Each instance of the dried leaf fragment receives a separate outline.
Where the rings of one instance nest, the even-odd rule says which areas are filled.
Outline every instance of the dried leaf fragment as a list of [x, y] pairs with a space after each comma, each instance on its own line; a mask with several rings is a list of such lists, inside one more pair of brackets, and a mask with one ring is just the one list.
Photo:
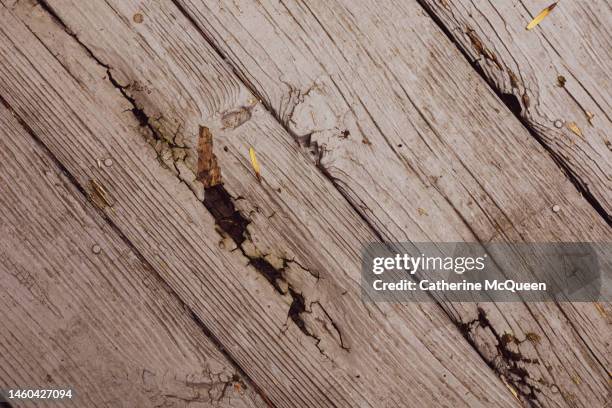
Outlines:
[[565, 125], [569, 128], [568, 129], [578, 136], [580, 137], [584, 137], [583, 136], [582, 132], [575, 122], [570, 122]]
[[257, 159], [255, 151], [253, 147], [249, 147], [249, 153], [251, 161], [251, 163], [258, 181], [259, 182], [261, 183], [260, 167], [258, 162]]
[[213, 151], [213, 137], [209, 128], [200, 125], [199, 136], [197, 146], [197, 151], [198, 155], [196, 179], [199, 181], [207, 188], [220, 184], [222, 180], [220, 168], [218, 164], [217, 159]]
[[550, 12], [556, 7], [558, 3], [556, 2], [542, 10], [526, 27], [527, 30], [531, 30], [541, 23], [545, 17], [547, 17]]
[[517, 391], [507, 382], [503, 376], [500, 377], [500, 378], [516, 399], [520, 401], [520, 399]]

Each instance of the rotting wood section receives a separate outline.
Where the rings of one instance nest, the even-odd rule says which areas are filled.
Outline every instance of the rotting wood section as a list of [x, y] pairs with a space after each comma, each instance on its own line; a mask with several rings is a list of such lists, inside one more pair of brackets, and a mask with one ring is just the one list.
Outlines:
[[[188, 56], [210, 58], [208, 63], [194, 63], [195, 68], [212, 69], [197, 78], [220, 78], [216, 94], [199, 95], [202, 109], [212, 100], [222, 113], [233, 111], [236, 106], [251, 106], [252, 119], [223, 133], [220, 118], [184, 117], [190, 128], [207, 125], [220, 149], [215, 151], [225, 182], [223, 188], [234, 198], [234, 206], [249, 219], [248, 231], [253, 242], [245, 241], [249, 250], [260, 254], [277, 269], [283, 269], [284, 280], [290, 282], [298, 301], [279, 293], [222, 234], [215, 234], [215, 219], [170, 168], [160, 168], [156, 153], [141, 139], [151, 137], [151, 127], [163, 137], [166, 130], [176, 131], [162, 117], [149, 114], [155, 105], [140, 108], [147, 121], [140, 121], [133, 114], [133, 102], [104, 75], [111, 70], [117, 83], [126, 83], [105, 56], [98, 64], [78, 43], [40, 9], [21, 2], [12, 10], [2, 9], [3, 20], [0, 53], [11, 69], [0, 69], [0, 88], [17, 114], [27, 119], [33, 131], [82, 186], [92, 172], [117, 201], [112, 210], [105, 213], [154, 267], [250, 377], [277, 406], [370, 406], [384, 402], [395, 406], [407, 399], [422, 404], [431, 402], [464, 406], [516, 406], [515, 398], [478, 357], [436, 305], [366, 305], [360, 301], [358, 287], [359, 243], [371, 241], [375, 238], [323, 176], [307, 162], [288, 136], [260, 105], [254, 107], [247, 92], [197, 44]], [[275, 142], [267, 146], [261, 143], [258, 153], [266, 165], [264, 181], [258, 184], [247, 164], [248, 134], [264, 134]], [[101, 173], [90, 165], [99, 156], [114, 157], [113, 171]], [[189, 103], [169, 87], [167, 99]], [[186, 111], [158, 109], [168, 100], [160, 97], [157, 111], [166, 114]], [[44, 49], [60, 43], [63, 51], [51, 53]], [[151, 9], [141, 13], [144, 22], [151, 21]], [[314, 247], [307, 244], [313, 235], [322, 245]], [[32, 101], [16, 90], [39, 95]], [[300, 174], [299, 185], [287, 174]], [[406, 360], [396, 361], [393, 353], [400, 353]], [[303, 322], [313, 338], [298, 327]], [[36, 54], [36, 70], [29, 60]], [[450, 389], [449, 394], [438, 394], [439, 389]], [[46, 112], [44, 116], [31, 115], [38, 110]], [[318, 206], [304, 206], [303, 202], [316, 202]], [[124, 2], [116, 3], [117, 8], [130, 6]], [[197, 138], [197, 130], [184, 133]], [[181, 142], [194, 148], [191, 139]], [[21, 17], [29, 27], [18, 24]], [[167, 13], [155, 16], [163, 21]], [[105, 22], [118, 21], [112, 15]], [[392, 383], [393, 389], [380, 388]], [[29, 81], [19, 80], [27, 74]], [[289, 260], [284, 269], [282, 259]]]
[[197, 143], [197, 149], [198, 155], [196, 180], [202, 183], [205, 189], [216, 186], [222, 182], [221, 172], [215, 155], [213, 151], [213, 136], [211, 132], [207, 127], [201, 126], [199, 131], [199, 135]]

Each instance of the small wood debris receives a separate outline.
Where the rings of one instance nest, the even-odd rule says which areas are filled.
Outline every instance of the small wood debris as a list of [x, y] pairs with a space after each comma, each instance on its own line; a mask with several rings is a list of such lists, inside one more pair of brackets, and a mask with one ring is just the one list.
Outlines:
[[138, 24], [142, 23], [144, 20], [144, 18], [142, 14], [141, 13], [137, 13], [133, 15], [133, 21]]
[[109, 197], [107, 192], [102, 185], [95, 180], [91, 179], [90, 178], [89, 182], [91, 190], [89, 197], [90, 199], [98, 208], [103, 209], [106, 207], [112, 207], [113, 204]]
[[343, 130], [340, 135], [341, 138], [343, 139], [347, 139], [350, 135], [350, 131], [348, 130]]
[[536, 344], [540, 342], [541, 338], [538, 334], [532, 332], [528, 332], [527, 334], [526, 332], [526, 339], [532, 343]]
[[98, 244], [92, 246], [92, 252], [97, 255], [98, 254], [101, 252], [101, 248]]
[[556, 213], [558, 213], [560, 210], [561, 209], [559, 205], [555, 205], [552, 207], [552, 211]]
[[570, 122], [567, 124], [567, 128], [575, 134], [580, 137], [584, 137], [583, 136], [582, 132], [575, 122]]
[[592, 112], [586, 111], [585, 110], [585, 115], [586, 115], [590, 125], [593, 126], [593, 120], [595, 116]]
[[566, 78], [564, 76], [560, 75], [558, 76], [557, 77], [557, 85], [560, 87], [564, 87], [566, 83]]
[[197, 145], [197, 151], [198, 155], [196, 179], [199, 181], [207, 188], [220, 184], [222, 180], [221, 173], [216, 157], [213, 152], [213, 137], [211, 132], [208, 127], [200, 126], [199, 135]]
[[480, 39], [473, 29], [468, 27], [466, 33], [469, 38], [471, 42], [473, 47], [477, 54], [482, 56], [486, 59], [495, 63], [498, 69], [503, 70], [503, 68], [497, 58], [495, 54], [485, 47]]
[[473, 29], [469, 28], [468, 27], [468, 31], [466, 33], [470, 40], [472, 44], [472, 46], [477, 53], [478, 55], [482, 55], [485, 49], [480, 39], [474, 31]]
[[606, 311], [604, 307], [601, 303], [595, 303], [595, 306], [597, 310], [600, 314], [601, 316], [605, 318], [607, 315]]
[[555, 2], [540, 12], [526, 27], [527, 30], [531, 30], [541, 23], [556, 6], [559, 3]]
[[511, 343], [518, 344], [520, 343], [516, 337], [513, 334], [509, 333], [504, 333], [501, 338], [500, 341], [502, 346], [504, 346]]
[[261, 183], [260, 167], [258, 162], [257, 159], [255, 151], [253, 147], [249, 147], [249, 153], [251, 161], [251, 163], [258, 181], [259, 182]]
[[510, 80], [511, 87], [517, 89], [519, 88], [519, 83], [518, 79], [516, 75], [512, 70], [508, 69], [507, 68], [507, 72]]
[[365, 145], [369, 145], [368, 146], [372, 145], [372, 144], [368, 138], [364, 136], [362, 139], [362, 143]]
[[419, 215], [423, 216], [427, 216], [428, 214], [428, 212], [423, 208], [419, 207], [418, 209], [417, 207], [417, 211]]
[[221, 121], [224, 129], [234, 129], [240, 126], [246, 122], [251, 119], [251, 113], [250, 108], [244, 107], [226, 112], [222, 116]]

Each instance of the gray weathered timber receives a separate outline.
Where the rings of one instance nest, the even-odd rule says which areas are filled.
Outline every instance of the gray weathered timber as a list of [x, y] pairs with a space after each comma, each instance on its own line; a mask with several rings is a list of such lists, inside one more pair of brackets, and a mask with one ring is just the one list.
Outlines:
[[75, 398], [53, 403], [39, 401], [17, 402], [14, 406], [135, 407], [265, 407], [265, 403], [208, 338], [168, 287], [131, 249], [75, 187], [48, 155], [24, 129], [4, 106], [0, 105], [0, 279], [0, 388], [65, 388], [72, 388]]
[[[112, 7], [100, 2], [77, 2], [66, 9], [88, 28], [74, 28], [72, 38], [38, 6], [23, 1], [0, 8], [0, 91], [8, 103], [74, 177], [77, 183], [89, 191], [88, 179], [95, 179], [105, 189], [109, 205], [101, 204], [105, 214], [203, 322], [231, 356], [276, 406], [334, 406], [338, 407], [405, 406], [405, 400], [420, 406], [516, 406], [519, 402], [483, 362], [437, 305], [375, 305], [362, 302], [359, 296], [360, 243], [377, 239], [342, 197], [300, 151], [290, 137], [258, 102], [251, 107], [252, 95], [206, 45], [182, 15], [162, 1], [146, 13], [131, 2], [117, 0]], [[203, 190], [189, 174], [194, 163], [192, 138], [207, 134], [202, 125], [213, 135], [214, 150], [226, 190], [249, 223], [241, 237], [233, 239], [210, 214], [221, 206], [208, 202], [211, 213], [197, 198]], [[255, 145], [262, 167], [263, 183], [258, 183], [248, 163], [248, 146]], [[149, 96], [144, 118], [127, 97], [137, 88]], [[87, 31], [102, 40], [98, 45], [87, 41], [91, 56], [74, 39], [85, 41]], [[102, 158], [113, 158], [113, 167], [100, 169], [95, 163]], [[146, 23], [132, 23], [138, 11]], [[240, 117], [250, 118], [238, 127], [232, 124]], [[251, 106], [247, 116], [240, 106]]]
[[[483, 81], [416, 2], [371, 1], [223, 1], [201, 1], [177, 0], [204, 34], [296, 138], [311, 149], [316, 162], [384, 239], [417, 241], [490, 240], [523, 241], [611, 241], [609, 226], [580, 194], [544, 150]], [[455, 305], [449, 309], [462, 324], [474, 321], [479, 306], [488, 318], [486, 324], [474, 324], [468, 334], [481, 353], [507, 380], [519, 389], [524, 400], [549, 406], [601, 405], [607, 396], [610, 340], [607, 318], [592, 304], [552, 304], [506, 305]], [[524, 340], [529, 333], [537, 333], [543, 341], [536, 345], [524, 341], [517, 348], [523, 356], [517, 376], [516, 363], [499, 353], [504, 332]], [[558, 204], [560, 213], [551, 211]]]
[[601, 206], [612, 221], [612, 113], [612, 85], [609, 80], [612, 69], [612, 12], [609, 1], [603, 0], [559, 2], [549, 15], [534, 29], [527, 31], [526, 26], [540, 11], [551, 4], [553, 0], [505, 1], [454, 1], [420, 0], [439, 20], [469, 58], [478, 65], [488, 80], [499, 93], [513, 96], [521, 117], [526, 124], [560, 159]]

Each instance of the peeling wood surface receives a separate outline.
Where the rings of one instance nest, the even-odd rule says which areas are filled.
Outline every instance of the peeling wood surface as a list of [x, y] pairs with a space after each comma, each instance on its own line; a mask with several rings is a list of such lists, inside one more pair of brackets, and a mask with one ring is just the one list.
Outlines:
[[[224, 357], [162, 280], [132, 250], [75, 187], [62, 170], [34, 140], [4, 106], [0, 106], [0, 206], [2, 213], [0, 224], [0, 351], [0, 383], [4, 389], [29, 387], [73, 389], [74, 399], [64, 402], [60, 406], [89, 407], [186, 407], [191, 405], [223, 407], [265, 407], [265, 403], [231, 363]], [[30, 401], [16, 406], [48, 406]]]
[[[69, 34], [42, 7], [23, 1], [0, 8], [0, 91], [6, 101], [66, 168], [83, 190], [92, 177], [114, 198], [114, 206], [101, 209], [218, 340], [229, 354], [275, 406], [402, 406], [407, 399], [418, 405], [463, 406], [519, 406], [509, 389], [485, 363], [437, 305], [375, 305], [362, 302], [359, 287], [360, 244], [377, 238], [326, 178], [304, 156], [297, 145], [208, 47], [179, 12], [162, 1], [151, 10], [123, 0], [112, 3], [112, 7], [95, 2], [95, 10], [85, 10], [94, 3], [52, 3], [59, 16], [70, 9]], [[198, 184], [195, 176], [198, 126], [210, 128], [224, 184], [210, 187]], [[106, 24], [104, 36], [90, 20], [87, 27], [104, 41], [94, 45], [72, 19], [85, 23], [87, 15]], [[248, 146], [255, 145], [262, 168], [262, 183], [258, 183], [250, 167]], [[248, 109], [248, 120], [228, 120], [227, 113]], [[100, 158], [112, 157], [113, 167], [102, 170], [94, 164]]]
[[533, 29], [529, 32], [524, 28], [540, 11], [550, 4], [552, 0], [506, 1], [495, 2], [462, 0], [456, 1], [420, 0], [441, 23], [471, 60], [475, 62], [498, 92], [507, 98], [516, 100], [516, 109], [524, 122], [571, 171], [611, 220], [612, 210], [612, 90], [609, 73], [612, 69], [612, 11], [608, 0], [562, 1]]
[[[107, 2], [52, 1], [43, 8], [29, 1], [3, 1], [0, 47], [0, 92], [86, 191], [89, 179], [98, 180], [115, 203], [102, 209], [276, 406], [402, 406], [407, 399], [416, 405], [513, 406], [517, 396], [528, 406], [601, 406], [607, 395], [610, 345], [607, 317], [594, 304], [463, 304], [443, 305], [455, 324], [435, 305], [363, 304], [358, 290], [361, 243], [381, 239], [402, 241], [505, 240], [549, 241], [610, 240], [610, 229], [525, 129], [500, 102], [416, 3], [383, 1], [375, 10], [365, 2], [176, 2], [111, 1]], [[210, 130], [212, 154], [201, 164], [200, 126]], [[224, 185], [211, 183], [197, 174], [219, 167]], [[255, 145], [263, 183], [258, 183], [248, 156]], [[114, 157], [113, 171], [101, 172], [94, 164], [99, 157]], [[200, 33], [180, 11], [187, 11]], [[224, 53], [233, 70], [216, 53]]]
[[197, 152], [198, 156], [197, 163], [197, 169], [196, 180], [202, 183], [203, 187], [206, 188], [214, 187], [222, 182], [221, 173], [216, 157], [213, 151], [213, 137], [211, 131], [207, 127], [201, 126], [199, 131], [199, 135], [197, 143]]

